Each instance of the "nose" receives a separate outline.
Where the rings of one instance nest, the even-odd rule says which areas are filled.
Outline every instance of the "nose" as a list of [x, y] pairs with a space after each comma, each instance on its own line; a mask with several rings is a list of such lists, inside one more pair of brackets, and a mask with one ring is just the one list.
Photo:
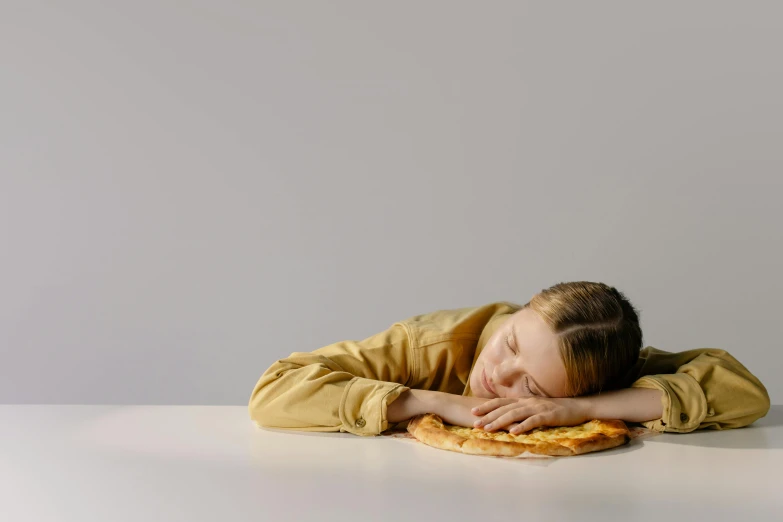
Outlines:
[[508, 388], [512, 388], [514, 383], [519, 379], [519, 369], [508, 363], [502, 363], [495, 367], [494, 375], [492, 377], [493, 383]]

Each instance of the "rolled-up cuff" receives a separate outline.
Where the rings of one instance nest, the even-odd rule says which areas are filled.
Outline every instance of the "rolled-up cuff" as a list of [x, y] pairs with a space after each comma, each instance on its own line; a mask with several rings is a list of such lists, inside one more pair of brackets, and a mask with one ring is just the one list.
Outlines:
[[402, 384], [382, 381], [359, 377], [354, 377], [347, 385], [342, 398], [339, 409], [339, 416], [342, 423], [342, 431], [364, 436], [378, 435], [388, 428], [387, 413], [387, 406], [401, 394], [410, 388]]
[[642, 377], [633, 383], [631, 387], [662, 390], [662, 418], [643, 422], [640, 423], [649, 429], [660, 432], [667, 432], [686, 433], [696, 430], [708, 414], [708, 407], [705, 395], [699, 384], [691, 375], [684, 373], [677, 373], [673, 374], [649, 375]]

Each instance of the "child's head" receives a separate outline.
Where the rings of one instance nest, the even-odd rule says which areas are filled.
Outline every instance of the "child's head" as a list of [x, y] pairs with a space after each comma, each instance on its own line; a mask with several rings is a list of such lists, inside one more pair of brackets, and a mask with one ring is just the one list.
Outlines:
[[637, 360], [643, 341], [638, 312], [620, 291], [603, 283], [577, 281], [554, 285], [533, 296], [530, 301], [503, 323], [487, 342], [474, 366], [471, 378], [471, 388], [475, 396], [517, 398], [527, 396], [575, 397], [618, 388], [622, 385], [620, 381]]
[[559, 351], [567, 376], [567, 387], [566, 396], [579, 396], [617, 388], [622, 384], [618, 381], [637, 362], [643, 343], [643, 336], [637, 311], [623, 293], [611, 286], [596, 282], [578, 281], [553, 285], [537, 294], [526, 304], [541, 317], [558, 338]]

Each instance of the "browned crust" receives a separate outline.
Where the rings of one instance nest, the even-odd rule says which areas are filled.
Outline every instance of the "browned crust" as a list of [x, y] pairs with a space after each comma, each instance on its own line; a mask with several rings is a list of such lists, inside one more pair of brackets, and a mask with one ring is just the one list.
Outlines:
[[622, 420], [595, 420], [591, 421], [596, 425], [596, 430], [594, 434], [588, 438], [578, 439], [572, 439], [560, 441], [561, 444], [570, 448], [573, 454], [580, 454], [607, 449], [625, 444], [630, 441], [630, 432], [625, 424]]
[[459, 452], [462, 452], [461, 446], [467, 439], [455, 433], [450, 432], [446, 430], [440, 418], [433, 414], [426, 414], [414, 417], [408, 424], [407, 431], [419, 440], [431, 446], [442, 449]]
[[[588, 437], [572, 438], [565, 436], [557, 437], [550, 440], [530, 442], [505, 441], [475, 437], [466, 437], [448, 430], [439, 416], [429, 413], [414, 417], [409, 423], [407, 429], [418, 441], [436, 448], [468, 454], [494, 456], [517, 456], [525, 452], [554, 456], [569, 456], [604, 450], [625, 444], [630, 441], [630, 433], [623, 420], [591, 420], [582, 425], [591, 432]], [[555, 428], [542, 427], [540, 432]]]
[[558, 456], [565, 456], [573, 454], [569, 449], [556, 443], [550, 442], [525, 443], [506, 441], [502, 441], [474, 438], [476, 439], [467, 439], [463, 445], [463, 453], [478, 455], [501, 456], [517, 456], [527, 451], [531, 453], [538, 454]]

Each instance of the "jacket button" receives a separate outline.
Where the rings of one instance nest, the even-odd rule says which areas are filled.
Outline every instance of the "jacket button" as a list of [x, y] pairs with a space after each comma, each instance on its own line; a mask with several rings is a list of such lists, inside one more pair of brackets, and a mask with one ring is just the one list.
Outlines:
[[683, 422], [687, 422], [689, 418], [687, 414], [683, 413], [681, 413], [680, 416], [680, 420]]
[[366, 421], [362, 418], [358, 418], [356, 422], [356, 426], [360, 428], [364, 427], [366, 425]]

